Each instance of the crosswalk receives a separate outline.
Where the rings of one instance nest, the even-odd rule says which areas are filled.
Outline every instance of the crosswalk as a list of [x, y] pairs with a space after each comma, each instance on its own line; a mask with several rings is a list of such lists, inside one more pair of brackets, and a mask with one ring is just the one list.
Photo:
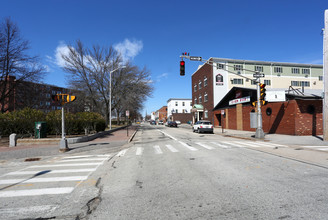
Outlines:
[[[67, 194], [72, 192], [78, 184], [79, 184], [83, 181], [87, 180], [91, 173], [93, 172], [108, 159], [111, 155], [87, 155], [83, 156], [70, 156], [59, 158], [55, 160], [46, 162], [44, 164], [29, 166], [23, 169], [16, 171], [7, 173], [1, 176], [0, 177], [0, 201], [4, 201], [4, 198], [13, 197], [31, 196], [54, 195]], [[57, 182], [65, 183], [64, 186], [57, 186]]]
[[200, 150], [214, 150], [221, 149], [244, 148], [274, 148], [281, 147], [279, 148], [288, 147], [285, 145], [270, 143], [261, 142], [243, 141], [214, 141], [198, 142], [188, 143], [181, 141], [176, 140], [173, 144], [157, 144], [149, 148], [140, 147], [125, 149], [119, 152], [116, 156], [118, 157], [122, 157], [128, 153], [130, 154], [134, 154], [138, 156], [142, 156], [145, 151], [152, 153], [156, 155], [161, 155], [167, 153], [174, 153], [186, 151], [194, 151], [196, 152]]

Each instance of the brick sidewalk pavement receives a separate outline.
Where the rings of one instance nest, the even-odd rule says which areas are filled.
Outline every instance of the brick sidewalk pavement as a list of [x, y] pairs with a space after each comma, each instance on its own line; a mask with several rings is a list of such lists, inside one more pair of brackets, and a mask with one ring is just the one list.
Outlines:
[[[88, 143], [112, 142], [128, 142], [137, 129], [138, 126], [134, 125], [128, 127], [128, 132], [126, 128], [114, 131], [111, 133], [95, 139], [91, 141], [87, 142]], [[22, 150], [32, 148], [40, 148], [51, 147], [55, 147], [59, 145], [59, 142], [54, 144], [53, 143], [49, 144], [31, 144], [21, 145], [14, 147], [9, 147], [9, 142], [7, 146], [0, 146], [0, 152], [4, 152]]]

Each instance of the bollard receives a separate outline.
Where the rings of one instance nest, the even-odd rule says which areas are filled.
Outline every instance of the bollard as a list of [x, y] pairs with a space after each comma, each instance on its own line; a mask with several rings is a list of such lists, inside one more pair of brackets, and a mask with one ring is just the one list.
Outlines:
[[9, 138], [9, 147], [13, 147], [17, 146], [17, 135], [14, 133], [10, 135]]

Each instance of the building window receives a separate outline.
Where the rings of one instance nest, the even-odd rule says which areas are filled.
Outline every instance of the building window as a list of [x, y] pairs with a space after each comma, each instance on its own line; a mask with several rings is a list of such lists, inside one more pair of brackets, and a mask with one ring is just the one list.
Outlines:
[[302, 74], [310, 74], [310, 69], [302, 69]]
[[243, 82], [243, 79], [235, 79], [237, 78], [231, 80], [232, 85], [233, 84], [241, 84], [242, 86]]
[[48, 92], [46, 95], [46, 98], [50, 98], [51, 96]]
[[251, 80], [251, 85], [256, 85], [257, 84], [255, 80]]
[[305, 86], [303, 87], [310, 87], [310, 82], [308, 81], [291, 81], [291, 86], [296, 86], [301, 87]]
[[208, 94], [206, 92], [204, 95], [204, 102], [207, 102], [208, 100]]
[[204, 118], [208, 118], [208, 110], [205, 110], [204, 114]]
[[283, 71], [282, 67], [274, 67], [274, 73], [283, 73]]
[[202, 82], [200, 81], [198, 85], [198, 86], [199, 91], [202, 87]]
[[176, 100], [175, 105], [176, 106], [178, 106], [178, 102]]
[[299, 74], [300, 73], [300, 69], [298, 68], [291, 68], [292, 75], [293, 74]]
[[202, 102], [202, 96], [200, 94], [199, 99], [199, 104], [203, 103]]
[[178, 109], [176, 109], [175, 112], [178, 113]]
[[235, 64], [234, 67], [234, 71], [241, 71], [242, 69], [242, 65], [239, 65]]
[[197, 90], [197, 84], [195, 84], [194, 87], [194, 92], [198, 91]]
[[224, 64], [222, 64], [218, 63], [217, 65], [217, 69], [224, 69]]
[[259, 72], [263, 72], [263, 66], [256, 66], [255, 65], [254, 70]]
[[48, 106], [50, 106], [50, 102], [47, 101], [46, 104]]
[[194, 99], [194, 104], [197, 104], [197, 98]]
[[190, 106], [192, 106], [192, 102], [190, 102]]
[[323, 76], [319, 76], [319, 81], [323, 81]]
[[264, 84], [269, 85], [271, 85], [271, 80], [264, 80]]
[[185, 102], [182, 102], [182, 106], [185, 106]]
[[52, 90], [52, 95], [56, 95], [56, 91]]
[[207, 77], [205, 75], [204, 80], [204, 87], [208, 86], [207, 85]]

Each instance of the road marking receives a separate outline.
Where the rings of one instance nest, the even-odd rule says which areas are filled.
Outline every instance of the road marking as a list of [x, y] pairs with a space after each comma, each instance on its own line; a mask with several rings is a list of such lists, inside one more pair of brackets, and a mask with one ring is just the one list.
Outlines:
[[179, 141], [180, 144], [192, 151], [196, 151], [199, 150], [195, 148], [190, 146], [183, 142]]
[[80, 158], [95, 157], [107, 157], [112, 156], [110, 154], [106, 154], [104, 155], [87, 155], [73, 156], [64, 157], [64, 159], [69, 159]]
[[59, 167], [74, 166], [91, 166], [100, 165], [103, 163], [76, 163], [68, 164], [64, 163], [66, 164], [55, 164], [49, 165], [51, 164], [47, 165], [37, 165], [29, 167], [30, 168], [36, 168], [51, 167]]
[[157, 131], [159, 131], [165, 135], [171, 138], [172, 139], [177, 141], [177, 139], [170, 135], [160, 130]]
[[166, 145], [167, 148], [172, 152], [178, 152], [178, 150], [172, 146], [170, 145]]
[[35, 212], [47, 213], [52, 212], [59, 207], [52, 205], [44, 205], [42, 206], [33, 206], [14, 208], [4, 208], [0, 209], [0, 213], [3, 215], [14, 214], [16, 217], [18, 212], [21, 216], [22, 215], [30, 213], [37, 213]]
[[137, 147], [136, 154], [137, 155], [142, 155], [144, 148], [140, 147]]
[[9, 184], [29, 183], [36, 183], [49, 182], [53, 182], [70, 181], [82, 181], [87, 179], [89, 177], [87, 176], [71, 176], [67, 177], [59, 177], [45, 178], [41, 178], [23, 179], [12, 179], [0, 180], [0, 185]]
[[241, 148], [245, 147], [245, 146], [231, 142], [226, 141], [222, 141], [222, 143], [235, 146]]
[[75, 162], [90, 161], [103, 161], [107, 159], [107, 157], [105, 158], [92, 158], [76, 159], [67, 159], [69, 160], [63, 159], [59, 161], [61, 162]]
[[262, 142], [256, 142], [257, 145], [259, 145], [267, 147], [286, 147], [286, 146], [278, 144], [271, 143], [267, 143], [266, 141], [266, 143]]
[[87, 172], [92, 172], [96, 170], [98, 168], [92, 168], [90, 169], [75, 169], [57, 170], [47, 170], [29, 171], [22, 171], [12, 172], [4, 175], [4, 176], [11, 175], [33, 175], [31, 174], [38, 175], [36, 174], [40, 173], [44, 172], [44, 174], [61, 173], [70, 173]]
[[6, 191], [0, 192], [0, 197], [10, 197], [29, 196], [50, 195], [61, 194], [66, 194], [71, 193], [74, 189], [74, 187], [61, 187], [57, 188], [46, 188], [38, 189], [24, 190], [20, 190]]
[[128, 149], [123, 149], [125, 150], [121, 150], [116, 156], [121, 157], [119, 156], [124, 156]]
[[158, 145], [156, 145], [152, 147], [155, 149], [155, 154], [162, 154], [163, 153], [161, 149]]
[[223, 148], [227, 149], [228, 148], [232, 148], [229, 146], [223, 145], [219, 143], [213, 142], [211, 142], [211, 143]]
[[235, 143], [248, 146], [251, 147], [259, 147], [261, 146], [257, 146], [252, 143], [243, 142], [235, 141]]
[[205, 144], [199, 142], [195, 143], [205, 148], [210, 150], [214, 149], [214, 148]]

